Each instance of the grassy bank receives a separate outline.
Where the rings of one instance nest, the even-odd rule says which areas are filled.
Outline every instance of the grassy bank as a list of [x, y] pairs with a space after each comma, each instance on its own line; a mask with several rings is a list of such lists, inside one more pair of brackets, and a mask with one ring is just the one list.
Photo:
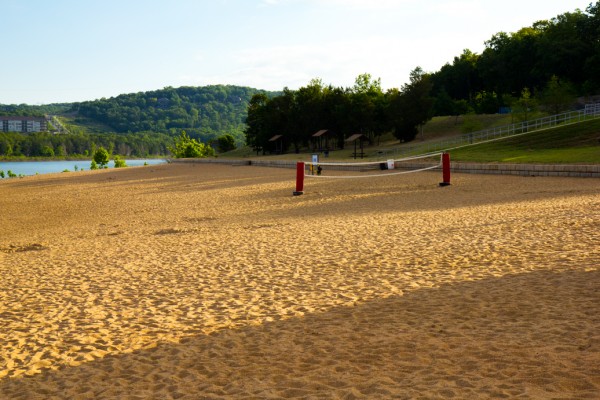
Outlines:
[[600, 164], [600, 120], [592, 120], [576, 124], [558, 127], [512, 138], [451, 150], [451, 156], [454, 161], [486, 162], [527, 163], [587, 163]]

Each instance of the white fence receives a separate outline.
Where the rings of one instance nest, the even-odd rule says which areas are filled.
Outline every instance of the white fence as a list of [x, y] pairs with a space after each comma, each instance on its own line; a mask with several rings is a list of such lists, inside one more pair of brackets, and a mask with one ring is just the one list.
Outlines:
[[444, 140], [396, 148], [387, 150], [380, 151], [375, 155], [382, 159], [391, 158], [400, 158], [411, 155], [434, 153], [449, 150], [474, 144], [481, 143], [524, 134], [551, 128], [561, 125], [567, 125], [582, 122], [587, 120], [600, 118], [600, 103], [587, 104], [583, 110], [573, 111], [508, 125], [483, 130]]

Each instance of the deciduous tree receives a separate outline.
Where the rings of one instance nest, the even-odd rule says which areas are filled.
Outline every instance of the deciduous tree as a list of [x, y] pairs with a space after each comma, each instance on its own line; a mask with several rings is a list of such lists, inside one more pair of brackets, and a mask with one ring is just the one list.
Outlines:
[[93, 157], [93, 161], [101, 168], [104, 168], [108, 164], [110, 160], [110, 156], [108, 151], [103, 147], [99, 147], [94, 153]]
[[203, 158], [215, 155], [214, 154], [214, 150], [209, 146], [205, 144], [199, 142], [195, 139], [190, 138], [187, 133], [183, 131], [180, 136], [176, 139], [174, 147], [169, 147], [169, 149], [175, 158]]

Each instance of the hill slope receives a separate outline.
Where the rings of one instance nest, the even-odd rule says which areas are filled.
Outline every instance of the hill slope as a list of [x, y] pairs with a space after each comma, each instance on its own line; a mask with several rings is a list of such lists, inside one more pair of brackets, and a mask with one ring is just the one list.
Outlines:
[[600, 164], [600, 118], [575, 124], [557, 127], [521, 136], [493, 142], [485, 143], [453, 150], [451, 154], [453, 160], [458, 161], [493, 162], [538, 163], [587, 163]]
[[214, 85], [201, 87], [182, 87], [176, 88], [168, 87], [160, 90], [120, 95], [113, 98], [74, 103], [71, 111], [76, 115], [72, 123], [91, 126], [101, 124], [117, 133], [140, 132], [149, 131], [177, 135], [184, 129], [190, 136], [206, 142], [224, 134], [231, 134], [239, 144], [244, 142], [243, 133], [248, 104], [253, 95], [257, 93], [276, 94], [247, 87], [227, 85]]

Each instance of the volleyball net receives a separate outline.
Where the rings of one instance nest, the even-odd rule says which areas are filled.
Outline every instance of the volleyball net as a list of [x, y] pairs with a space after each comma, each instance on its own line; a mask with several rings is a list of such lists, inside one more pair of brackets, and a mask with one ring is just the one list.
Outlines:
[[304, 178], [326, 179], [355, 179], [385, 177], [441, 169], [443, 173], [443, 180], [439, 186], [446, 186], [450, 184], [450, 165], [448, 153], [441, 153], [441, 152], [397, 159], [392, 159], [384, 161], [362, 162], [319, 162], [318, 159], [308, 162], [298, 162], [296, 173], [296, 190], [293, 195], [303, 194]]
[[328, 179], [354, 179], [380, 177], [405, 174], [426, 171], [442, 167], [442, 153], [431, 154], [397, 159], [392, 159], [384, 161], [366, 162], [304, 162], [305, 166], [304, 173], [305, 177]]

